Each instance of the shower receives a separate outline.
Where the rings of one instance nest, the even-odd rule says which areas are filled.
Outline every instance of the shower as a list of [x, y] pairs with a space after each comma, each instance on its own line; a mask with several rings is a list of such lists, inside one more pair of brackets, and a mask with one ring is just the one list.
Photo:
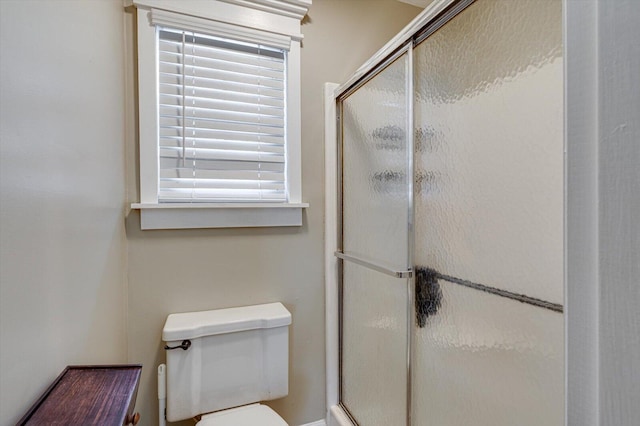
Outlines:
[[563, 227], [563, 49], [561, 0], [522, 2], [488, 0], [437, 1], [343, 85], [327, 85], [327, 162], [335, 164], [335, 174], [327, 176], [327, 189], [335, 188], [327, 198], [328, 219], [327, 260], [328, 298], [338, 300], [336, 320], [328, 322], [328, 333], [336, 333], [335, 362], [328, 361], [328, 374], [337, 377], [328, 399], [340, 402], [331, 409], [335, 425], [357, 424], [362, 426], [393, 425], [560, 425], [564, 424]]

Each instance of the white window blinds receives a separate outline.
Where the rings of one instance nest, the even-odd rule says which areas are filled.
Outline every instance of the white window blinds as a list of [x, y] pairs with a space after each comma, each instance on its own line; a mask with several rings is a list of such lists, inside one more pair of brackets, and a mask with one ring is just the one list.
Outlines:
[[158, 72], [159, 104], [158, 108], [159, 138], [159, 186], [158, 201], [163, 202], [287, 202], [285, 152], [285, 88], [286, 68], [285, 51], [259, 45], [228, 40], [186, 31], [158, 28]]

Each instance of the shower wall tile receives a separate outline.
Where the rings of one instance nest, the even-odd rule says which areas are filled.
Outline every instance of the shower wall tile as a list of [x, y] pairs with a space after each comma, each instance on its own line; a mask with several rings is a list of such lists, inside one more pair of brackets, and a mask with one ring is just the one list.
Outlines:
[[563, 314], [440, 280], [442, 299], [439, 311], [428, 318], [424, 328], [415, 328], [415, 344], [413, 368], [413, 425], [560, 426], [564, 424]]
[[406, 423], [407, 405], [407, 280], [394, 278], [345, 261], [344, 266], [342, 364], [342, 401], [361, 426], [375, 426], [402, 425]]
[[342, 118], [343, 126], [343, 251], [401, 269], [408, 267], [408, 216], [409, 212], [407, 130], [407, 101], [406, 85], [408, 69], [408, 58], [404, 54], [344, 101]]
[[560, 304], [563, 299], [563, 74], [561, 25], [562, 9], [560, 0], [530, 1], [519, 2], [479, 0], [415, 48], [416, 190], [416, 264], [433, 268], [441, 273]]

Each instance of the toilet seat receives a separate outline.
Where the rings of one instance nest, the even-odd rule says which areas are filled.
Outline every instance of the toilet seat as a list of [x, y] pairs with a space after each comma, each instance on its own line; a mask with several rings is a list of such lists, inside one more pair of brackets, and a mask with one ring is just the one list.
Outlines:
[[195, 426], [289, 426], [275, 411], [273, 411], [270, 407], [258, 403], [249, 405], [220, 411], [202, 416], [202, 419]]

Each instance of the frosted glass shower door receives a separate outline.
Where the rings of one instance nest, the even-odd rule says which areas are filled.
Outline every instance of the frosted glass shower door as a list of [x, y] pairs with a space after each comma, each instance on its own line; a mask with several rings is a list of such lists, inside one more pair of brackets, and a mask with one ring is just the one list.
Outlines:
[[408, 301], [408, 280], [395, 273], [409, 270], [408, 224], [410, 199], [408, 187], [409, 165], [408, 134], [408, 99], [407, 86], [409, 67], [409, 57], [405, 52], [367, 82], [341, 101], [342, 141], [342, 251], [345, 255], [342, 262], [341, 293], [341, 404], [360, 426], [407, 425], [407, 355], [409, 306]]
[[433, 311], [419, 319], [423, 326], [414, 328], [412, 399], [413, 425], [561, 426], [564, 422], [563, 297], [563, 109], [562, 0], [526, 1], [478, 0], [414, 48], [415, 82], [415, 216], [415, 254], [417, 287], [427, 286]]

